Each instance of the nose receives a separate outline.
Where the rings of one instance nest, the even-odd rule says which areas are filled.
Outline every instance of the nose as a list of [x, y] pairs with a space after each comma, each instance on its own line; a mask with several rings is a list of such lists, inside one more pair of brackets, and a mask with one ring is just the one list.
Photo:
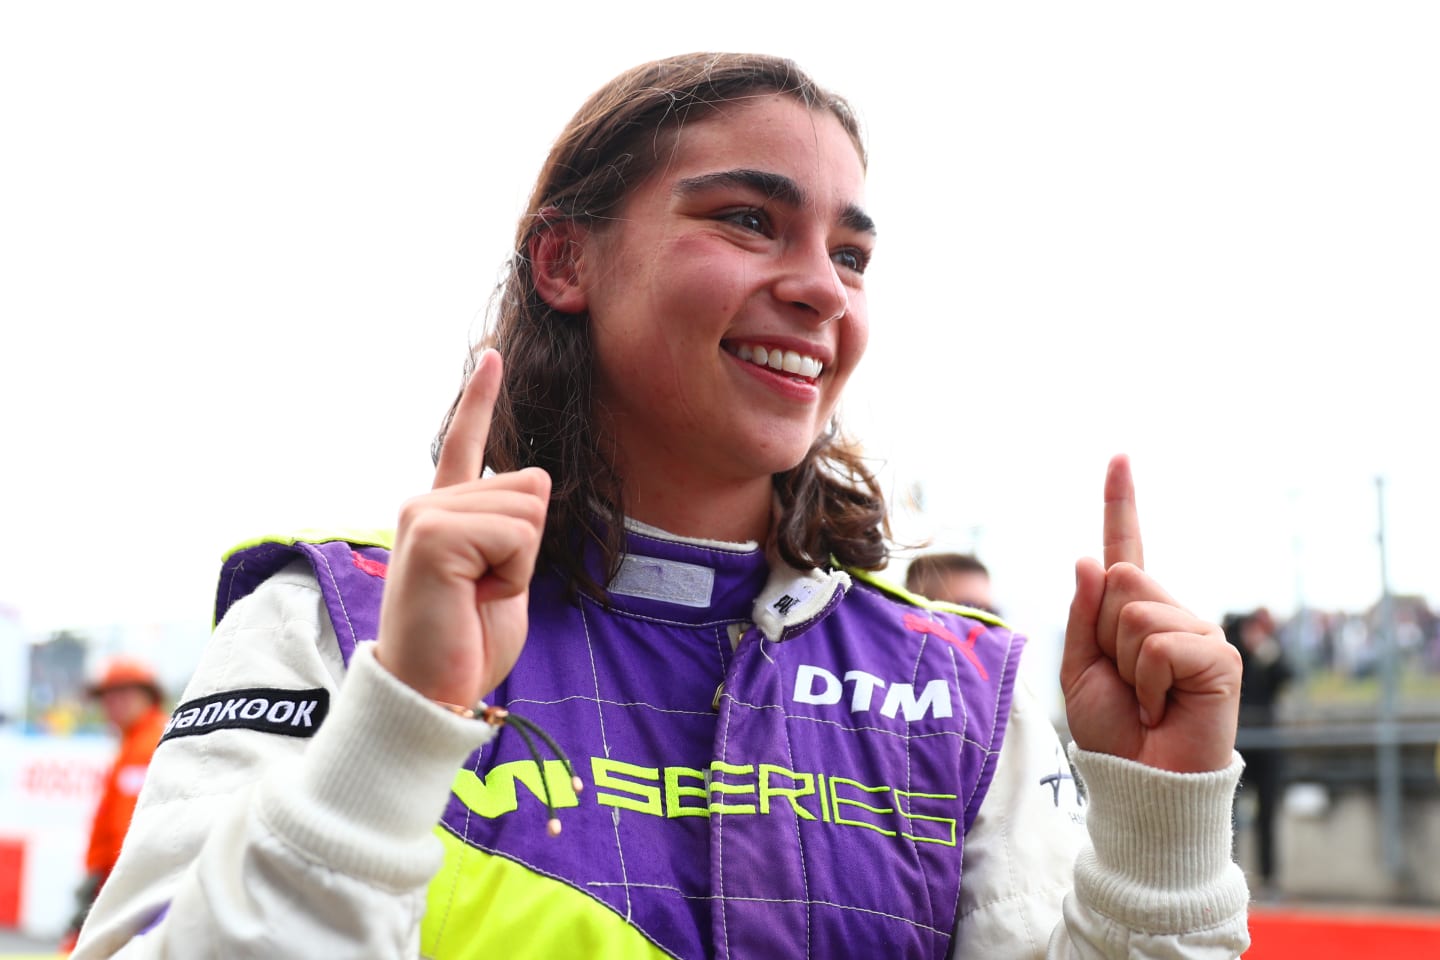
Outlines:
[[825, 243], [819, 239], [792, 246], [783, 263], [781, 273], [774, 286], [775, 296], [784, 302], [800, 309], [809, 320], [822, 325], [843, 317], [849, 307], [849, 296]]

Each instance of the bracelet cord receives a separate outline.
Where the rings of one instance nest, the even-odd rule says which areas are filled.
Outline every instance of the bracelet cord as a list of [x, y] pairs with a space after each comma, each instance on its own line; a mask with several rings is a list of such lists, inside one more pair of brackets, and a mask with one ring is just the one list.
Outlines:
[[570, 778], [572, 788], [577, 795], [583, 790], [584, 783], [576, 774], [569, 758], [555, 739], [535, 722], [503, 707], [493, 706], [480, 706], [477, 710], [471, 711], [472, 715], [497, 728], [510, 727], [519, 735], [539, 773], [547, 813], [546, 830], [552, 837], [561, 834], [561, 822], [557, 816], [543, 758], [536, 743], [536, 737], [543, 741], [557, 757]]

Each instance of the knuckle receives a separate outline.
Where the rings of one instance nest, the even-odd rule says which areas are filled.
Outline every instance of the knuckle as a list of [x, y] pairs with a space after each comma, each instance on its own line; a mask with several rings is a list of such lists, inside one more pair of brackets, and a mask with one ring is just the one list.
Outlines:
[[1148, 634], [1151, 620], [1148, 608], [1142, 602], [1131, 601], [1124, 604], [1120, 609], [1118, 615], [1118, 627], [1123, 634], [1142, 635]]
[[425, 513], [428, 507], [427, 497], [423, 496], [417, 496], [406, 499], [400, 506], [398, 517], [398, 526], [403, 529], [407, 529], [413, 526], [417, 519]]
[[1168, 659], [1172, 648], [1173, 634], [1159, 633], [1147, 636], [1139, 651], [1138, 658], [1148, 664], [1154, 664], [1162, 662]]
[[523, 547], [527, 553], [534, 553], [538, 551], [543, 537], [543, 509], [538, 522], [522, 522], [520, 534], [521, 534]]
[[413, 515], [408, 526], [408, 532], [410, 536], [422, 540], [431, 539], [446, 531], [448, 524], [448, 520], [444, 511], [435, 509], [422, 508], [416, 511]]
[[533, 498], [527, 505], [527, 510], [524, 518], [529, 526], [538, 536], [540, 531], [544, 529], [547, 513], [547, 502], [538, 498]]
[[497, 515], [503, 514], [507, 519], [527, 528], [532, 528], [543, 524], [546, 510], [546, 502], [529, 492], [520, 489], [519, 491], [507, 491], [502, 505], [497, 505]]
[[1227, 661], [1227, 665], [1238, 674], [1243, 668], [1243, 659], [1239, 650], [1235, 647], [1222, 639], [1219, 643], [1220, 655]]
[[505, 539], [513, 544], [519, 549], [523, 549], [534, 535], [534, 526], [521, 517], [504, 514], [493, 516], [493, 521], [496, 525], [497, 531], [502, 533]]
[[519, 475], [524, 481], [525, 490], [543, 499], [548, 499], [551, 487], [551, 479], [547, 471], [539, 467], [526, 467]]
[[1121, 589], [1128, 590], [1138, 590], [1144, 585], [1145, 577], [1142, 569], [1130, 561], [1121, 561], [1111, 566], [1110, 575]]

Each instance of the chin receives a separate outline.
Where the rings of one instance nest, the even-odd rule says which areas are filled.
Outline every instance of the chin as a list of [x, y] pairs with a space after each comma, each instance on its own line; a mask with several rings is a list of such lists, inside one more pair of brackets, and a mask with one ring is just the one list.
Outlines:
[[723, 437], [715, 436], [715, 448], [730, 451], [727, 459], [734, 467], [738, 476], [751, 478], [788, 472], [804, 462], [822, 431], [808, 422], [800, 423], [775, 419], [765, 420], [756, 418], [745, 424], [735, 424], [741, 429], [727, 431]]
[[804, 462], [814, 443], [805, 443], [804, 445], [786, 446], [783, 450], [767, 451], [768, 455], [757, 458], [757, 472], [763, 472], [769, 475], [785, 473], [794, 469]]

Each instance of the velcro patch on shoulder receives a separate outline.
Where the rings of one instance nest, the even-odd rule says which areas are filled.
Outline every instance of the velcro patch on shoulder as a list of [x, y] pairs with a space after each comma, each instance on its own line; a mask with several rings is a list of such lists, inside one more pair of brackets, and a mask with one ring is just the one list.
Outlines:
[[326, 689], [286, 690], [262, 688], [252, 688], [216, 693], [181, 704], [175, 710], [166, 726], [160, 742], [181, 737], [205, 734], [216, 730], [240, 728], [300, 738], [312, 737], [328, 712], [329, 693]]

